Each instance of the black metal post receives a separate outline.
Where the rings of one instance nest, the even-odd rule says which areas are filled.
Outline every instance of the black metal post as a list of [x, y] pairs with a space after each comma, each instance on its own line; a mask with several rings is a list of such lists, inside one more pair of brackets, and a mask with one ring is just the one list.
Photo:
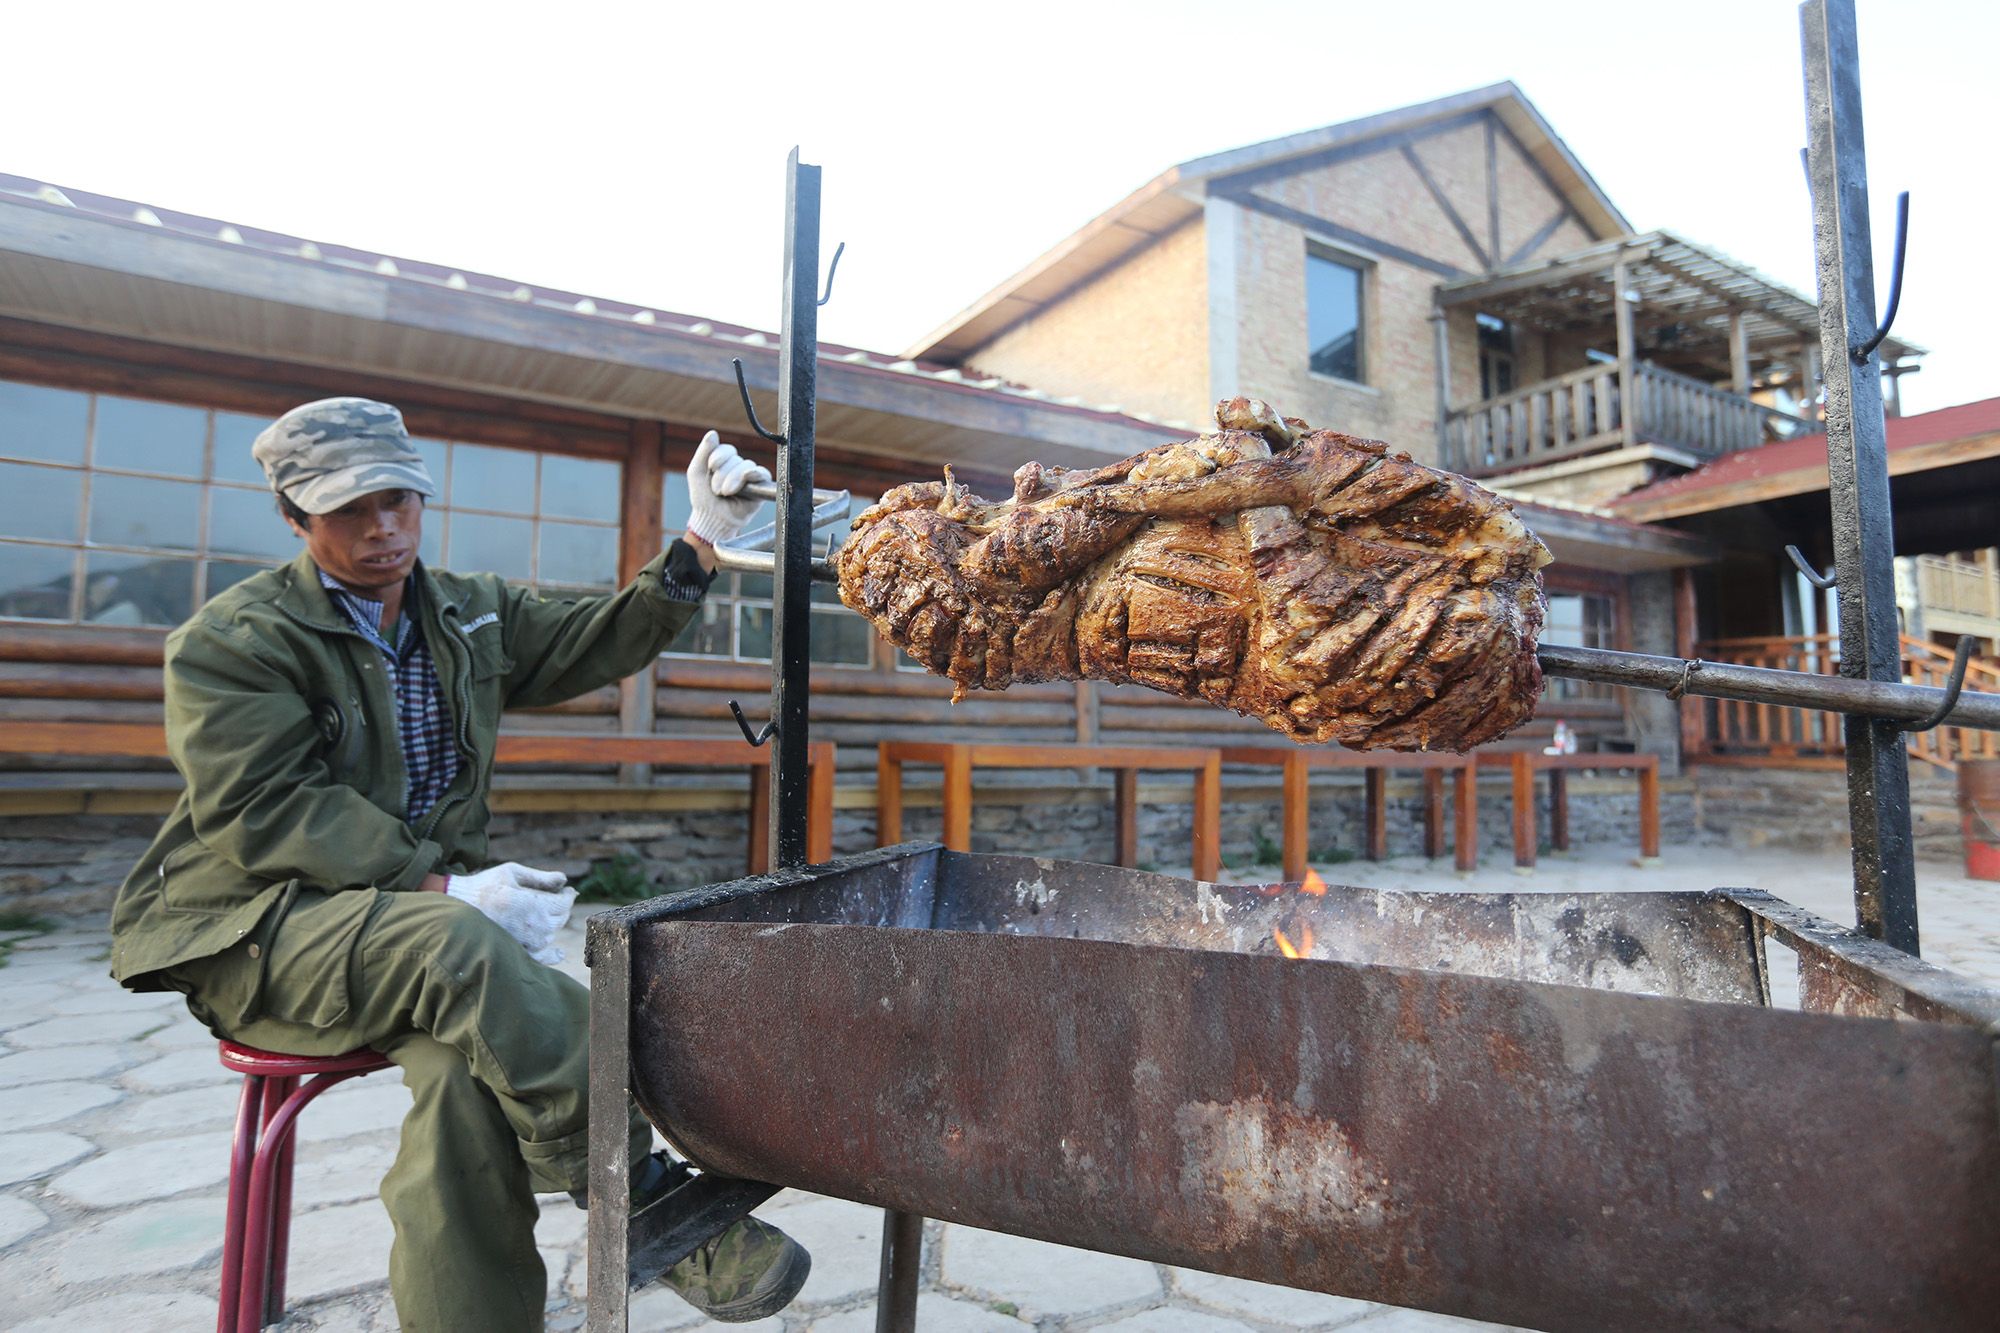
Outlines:
[[771, 720], [777, 725], [770, 774], [770, 865], [777, 870], [807, 863], [808, 787], [808, 708], [817, 341], [820, 167], [801, 163], [796, 146], [788, 156], [783, 301], [783, 336], [778, 385], [783, 443], [778, 453], [773, 579]]
[[878, 1289], [876, 1333], [913, 1333], [920, 1271], [923, 1218], [917, 1215], [885, 1210]]
[[[1893, 573], [1893, 539], [1880, 374], [1870, 354], [1858, 366], [1853, 353], [1877, 331], [1854, 0], [1809, 0], [1801, 7], [1808, 128], [1808, 173], [1812, 189], [1828, 444], [1829, 494], [1838, 586], [1842, 674], [1874, 681], [1899, 681], [1901, 658]], [[1914, 955], [1919, 949], [1907, 752], [1900, 728], [1892, 723], [1851, 715], [1846, 718], [1847, 765], [1857, 921], [1861, 931]]]

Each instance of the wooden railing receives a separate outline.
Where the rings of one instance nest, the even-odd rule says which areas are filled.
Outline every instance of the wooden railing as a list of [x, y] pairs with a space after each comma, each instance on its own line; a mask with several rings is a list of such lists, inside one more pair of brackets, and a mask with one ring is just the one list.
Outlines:
[[[1623, 442], [1625, 419], [1616, 364], [1592, 365], [1447, 414], [1443, 444], [1443, 466], [1472, 476], [1491, 475], [1605, 450]], [[1639, 365], [1634, 376], [1634, 442], [1660, 444], [1710, 458], [1764, 443], [1767, 419], [1803, 425], [1798, 419], [1742, 396], [1654, 366]]]
[[[1695, 708], [1699, 723], [1691, 759], [1762, 759], [1780, 762], [1831, 761], [1845, 755], [1843, 720], [1841, 714], [1738, 701], [1689, 698], [1682, 706]], [[1817, 635], [1716, 640], [1696, 645], [1696, 655], [1704, 659], [1794, 671], [1837, 673], [1839, 666], [1839, 636]], [[2000, 758], [2000, 733], [1953, 727], [1907, 734], [1911, 756], [1948, 769], [1964, 758]], [[1923, 641], [1903, 636], [1903, 679], [1912, 684], [1943, 687], [1951, 669], [1952, 655]], [[1968, 666], [1965, 688], [1985, 692], [2000, 691], [2000, 662], [1975, 657]]]
[[1976, 633], [1982, 637], [2000, 636], [2000, 553], [1990, 548], [1971, 560], [1948, 556], [1923, 555], [1916, 558], [1918, 591], [1927, 629], [1934, 628], [1950, 632]]

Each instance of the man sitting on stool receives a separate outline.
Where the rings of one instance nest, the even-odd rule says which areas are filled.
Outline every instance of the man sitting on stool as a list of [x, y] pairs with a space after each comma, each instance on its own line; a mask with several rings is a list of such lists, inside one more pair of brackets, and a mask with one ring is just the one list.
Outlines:
[[[389, 1279], [403, 1329], [498, 1333], [542, 1329], [547, 1278], [535, 1245], [536, 1192], [586, 1190], [587, 988], [547, 966], [574, 897], [562, 874], [491, 860], [486, 832], [496, 739], [502, 710], [557, 704], [645, 669], [691, 620], [715, 573], [713, 545], [739, 532], [757, 506], [740, 490], [770, 476], [708, 433], [688, 468], [688, 530], [617, 594], [543, 599], [487, 574], [433, 572], [417, 560], [425, 500], [438, 493], [393, 406], [338, 397], [293, 408], [252, 446], [304, 551], [289, 564], [251, 577], [213, 598], [166, 641], [165, 686], [168, 747], [186, 787], [162, 830], [122, 887], [113, 913], [113, 976], [133, 990], [177, 989], [215, 1035], [255, 1047], [317, 1057], [370, 1046], [399, 1066], [414, 1100], [381, 1193], [395, 1228]], [[805, 1250], [777, 1229], [747, 1217], [678, 1264], [662, 1280], [711, 1318], [738, 1321], [771, 1316], [797, 1295], [811, 1264]], [[633, 1203], [643, 1206], [677, 1183], [685, 1168], [651, 1149], [651, 1126], [632, 1112]]]

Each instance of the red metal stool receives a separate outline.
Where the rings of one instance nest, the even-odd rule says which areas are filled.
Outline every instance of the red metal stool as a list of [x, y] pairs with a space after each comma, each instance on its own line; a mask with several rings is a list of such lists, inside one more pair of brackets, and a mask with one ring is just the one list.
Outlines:
[[390, 1062], [373, 1050], [361, 1049], [330, 1057], [310, 1057], [276, 1053], [222, 1040], [219, 1055], [224, 1068], [245, 1075], [233, 1143], [222, 1264], [218, 1333], [249, 1333], [282, 1320], [284, 1310], [296, 1121], [307, 1105], [328, 1088], [346, 1080], [389, 1067]]

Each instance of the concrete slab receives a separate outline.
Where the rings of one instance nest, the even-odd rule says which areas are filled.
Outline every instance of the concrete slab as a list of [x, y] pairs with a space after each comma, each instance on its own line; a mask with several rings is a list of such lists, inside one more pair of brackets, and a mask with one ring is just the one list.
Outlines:
[[305, 1208], [377, 1198], [381, 1181], [394, 1159], [398, 1147], [394, 1137], [379, 1135], [366, 1138], [339, 1139], [324, 1145], [306, 1142], [299, 1150], [294, 1169], [294, 1189], [295, 1207]]
[[1171, 1285], [1177, 1294], [1203, 1307], [1261, 1322], [1305, 1328], [1337, 1327], [1380, 1311], [1383, 1307], [1367, 1302], [1185, 1269], [1175, 1269], [1170, 1271]]
[[[916, 1322], [921, 1333], [1027, 1333], [1032, 1325], [971, 1300], [955, 1298], [940, 1293], [928, 1292], [918, 1296]], [[876, 1305], [871, 1301], [864, 1306], [820, 1317], [804, 1327], [810, 1333], [872, 1333], [876, 1325]], [[633, 1328], [641, 1327], [635, 1319]]]
[[113, 1214], [108, 1219], [64, 1235], [52, 1265], [55, 1282], [66, 1285], [159, 1273], [213, 1260], [221, 1251], [226, 1203], [220, 1194], [143, 1205]]
[[144, 1137], [221, 1125], [233, 1125], [241, 1086], [218, 1083], [191, 1087], [169, 1092], [131, 1095], [118, 1110], [114, 1127], [120, 1134]]
[[198, 1049], [190, 1049], [165, 1055], [126, 1071], [121, 1076], [121, 1081], [131, 1087], [142, 1090], [155, 1090], [179, 1087], [201, 1083], [240, 1083], [241, 1076], [233, 1073], [221, 1065], [215, 1045], [210, 1043]]
[[300, 1303], [342, 1293], [385, 1286], [393, 1231], [386, 1212], [377, 1200], [315, 1210], [294, 1216], [291, 1245], [293, 1254], [313, 1256], [310, 1263], [301, 1262], [292, 1266], [289, 1283], [290, 1299]]
[[40, 1231], [48, 1222], [48, 1216], [42, 1210], [26, 1200], [15, 1196], [0, 1196], [0, 1251]]
[[232, 1132], [221, 1132], [157, 1140], [116, 1149], [52, 1178], [48, 1189], [87, 1208], [104, 1208], [162, 1199], [204, 1187], [222, 1184], [228, 1179]]
[[166, 1020], [159, 1013], [135, 1012], [98, 1013], [75, 1015], [61, 1013], [58, 1001], [59, 1016], [8, 1031], [0, 1040], [16, 1050], [22, 1050], [116, 1042], [136, 1039], [165, 1025]]
[[69, 1307], [62, 1312], [8, 1326], [16, 1333], [75, 1333], [79, 1330], [133, 1329], [151, 1333], [206, 1333], [217, 1325], [218, 1303], [214, 1296], [177, 1291], [128, 1292]]
[[946, 1286], [964, 1289], [987, 1302], [1002, 1301], [1014, 1304], [1026, 1320], [1076, 1316], [1157, 1300], [1164, 1292], [1155, 1266], [1131, 1259], [1058, 1246], [1005, 1234], [952, 1225], [944, 1230], [941, 1275]]
[[61, 1047], [0, 1056], [0, 1089], [65, 1080], [101, 1078], [132, 1064], [143, 1051], [131, 1046], [92, 1045]]
[[1119, 1333], [1252, 1333], [1251, 1325], [1210, 1313], [1174, 1307], [1161, 1307], [1093, 1326], [1100, 1330], [1115, 1330]]
[[[634, 1332], [663, 1333], [667, 1330], [684, 1328], [703, 1322], [702, 1314], [670, 1290], [655, 1285], [634, 1294], [628, 1308], [628, 1328]], [[781, 1323], [781, 1320], [765, 1320], [766, 1324]]]
[[120, 1100], [122, 1094], [116, 1088], [100, 1083], [80, 1081], [64, 1081], [0, 1090], [0, 1124], [12, 1129], [25, 1129], [68, 1121], [94, 1109]]
[[95, 1145], [80, 1136], [61, 1132], [43, 1131], [0, 1135], [0, 1186], [40, 1178], [94, 1151]]

